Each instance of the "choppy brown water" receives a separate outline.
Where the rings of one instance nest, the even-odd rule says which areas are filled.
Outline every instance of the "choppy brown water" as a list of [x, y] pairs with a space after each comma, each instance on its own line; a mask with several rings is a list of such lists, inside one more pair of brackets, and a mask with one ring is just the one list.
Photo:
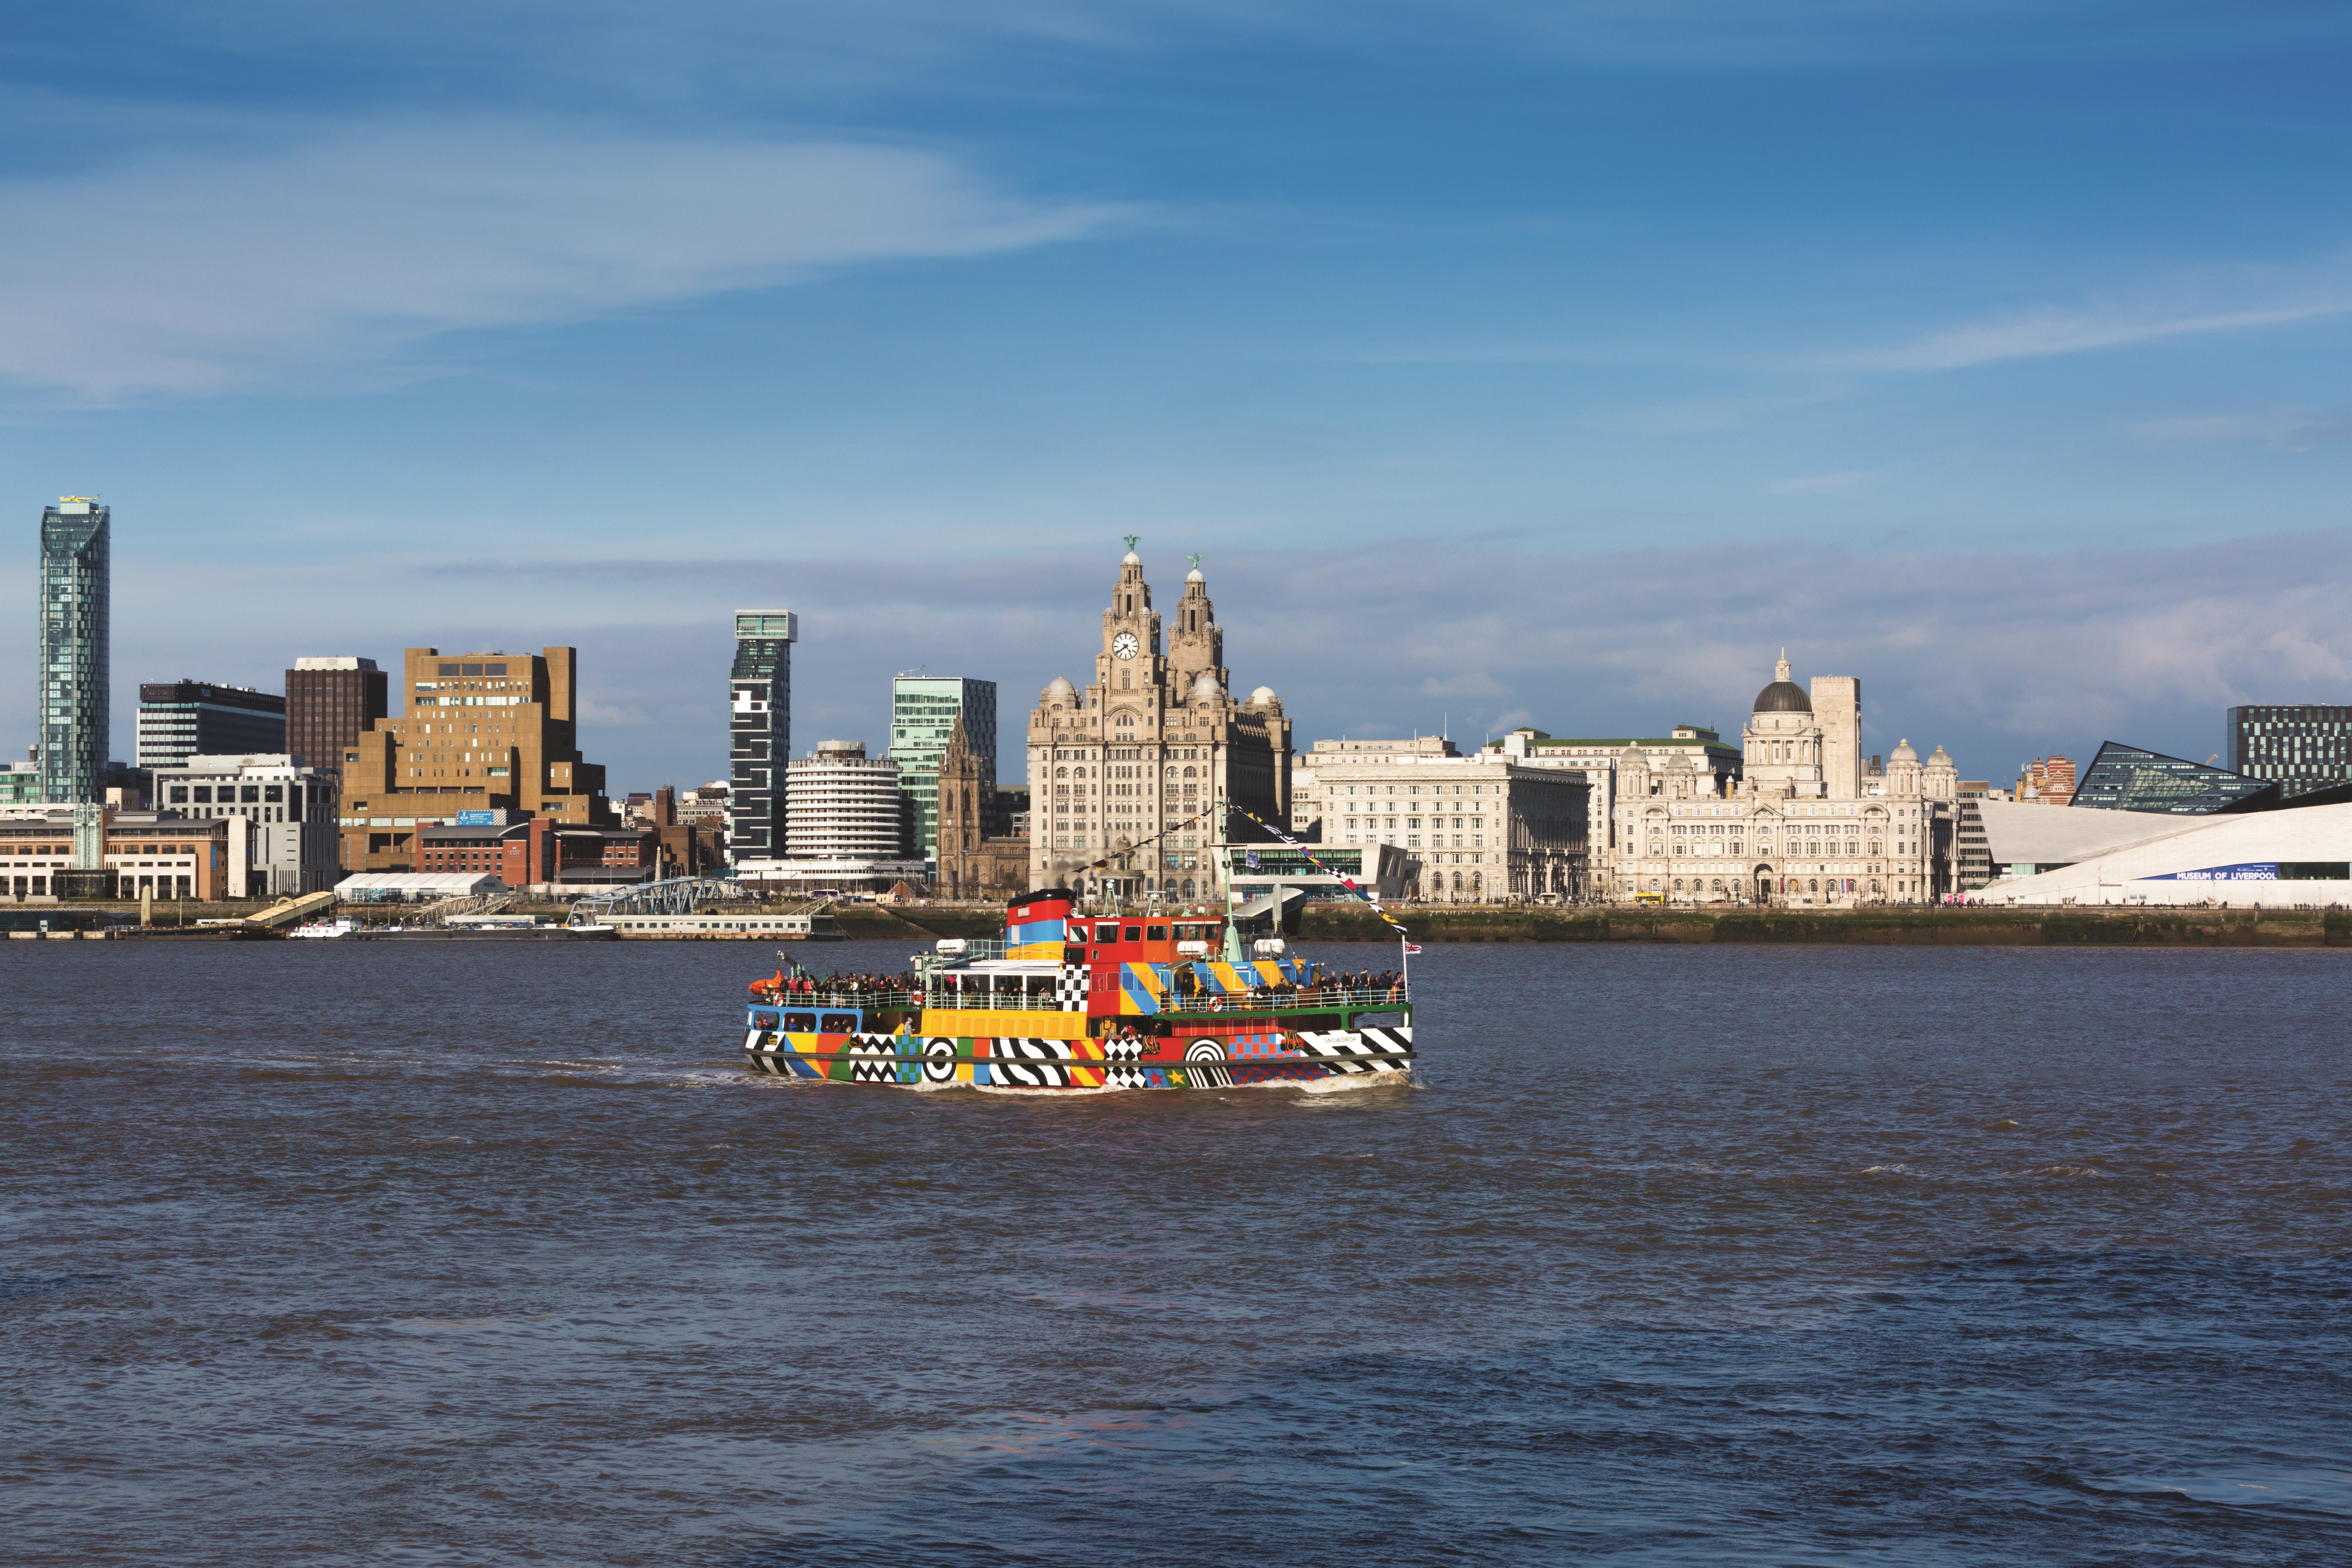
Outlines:
[[[1043, 1099], [815, 1087], [748, 1078], [734, 1054], [742, 986], [766, 952], [730, 947], [12, 944], [0, 953], [0, 1558], [37, 1564], [1282, 1563], [2315, 1563], [2351, 1560], [2352, 1128], [2342, 953], [1437, 948], [1417, 964], [1425, 1085], [1319, 1098], [1281, 1090]], [[811, 951], [819, 965], [898, 967], [904, 943]]]

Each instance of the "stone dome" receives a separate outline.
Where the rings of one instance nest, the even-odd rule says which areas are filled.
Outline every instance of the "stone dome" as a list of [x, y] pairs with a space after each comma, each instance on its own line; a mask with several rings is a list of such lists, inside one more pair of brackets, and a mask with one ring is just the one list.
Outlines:
[[1139, 555], [1134, 550], [1130, 550], [1123, 556], [1121, 565], [1141, 565]]
[[1752, 710], [1759, 714], [1786, 712], [1811, 713], [1812, 710], [1807, 693], [1791, 680], [1792, 667], [1784, 657], [1776, 663], [1776, 679], [1759, 692]]
[[1899, 741], [1898, 744], [1889, 755], [1889, 763], [1915, 763], [1918, 762], [1917, 753], [1906, 738]]
[[1252, 691], [1248, 700], [1248, 706], [1276, 706], [1279, 702], [1278, 696], [1272, 688], [1263, 685]]
[[1074, 701], [1076, 695], [1075, 687], [1065, 678], [1056, 676], [1041, 693], [1041, 703], [1049, 704], [1055, 701]]
[[1927, 766], [1950, 769], [1957, 766], [1943, 746], [1939, 744], [1929, 758]]
[[1214, 701], [1223, 700], [1224, 694], [1213, 671], [1203, 670], [1195, 679], [1188, 692], [1188, 700]]
[[1188, 584], [1205, 584], [1205, 575], [1201, 569], [1196, 566], [1189, 571], [1184, 580]]

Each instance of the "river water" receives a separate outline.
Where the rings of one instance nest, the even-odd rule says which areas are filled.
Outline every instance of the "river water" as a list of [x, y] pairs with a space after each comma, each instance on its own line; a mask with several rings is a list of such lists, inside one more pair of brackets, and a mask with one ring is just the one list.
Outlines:
[[[0, 1557], [15, 1564], [1516, 1563], [2319, 1563], [2352, 1561], [2352, 1114], [2345, 1001], [2352, 953], [1439, 947], [1416, 963], [1423, 1083], [1327, 1096], [1279, 1089], [1062, 1097], [908, 1092], [753, 1079], [736, 1057], [743, 984], [767, 952], [735, 945], [12, 944], [0, 957]], [[806, 950], [818, 967], [903, 967], [905, 942]], [[1339, 948], [1350, 966], [1392, 962], [1393, 949]]]

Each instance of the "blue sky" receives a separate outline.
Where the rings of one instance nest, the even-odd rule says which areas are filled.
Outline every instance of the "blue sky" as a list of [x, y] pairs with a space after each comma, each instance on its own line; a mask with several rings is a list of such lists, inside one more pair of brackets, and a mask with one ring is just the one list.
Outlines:
[[129, 754], [135, 682], [185, 675], [273, 687], [297, 654], [571, 642], [582, 647], [586, 748], [621, 790], [720, 772], [728, 610], [740, 603], [801, 609], [795, 739], [882, 738], [888, 675], [907, 666], [995, 679], [1016, 710], [1055, 673], [1083, 677], [1124, 533], [1138, 532], [1163, 596], [1202, 554], [1239, 684], [1279, 689], [1303, 737], [1536, 723], [1557, 733], [1653, 732], [1683, 719], [1734, 726], [1783, 644], [1804, 674], [1862, 676], [1869, 746], [1946, 743], [1972, 777], [2112, 737], [2203, 758], [2231, 701], [2352, 700], [2347, 494], [2352, 494], [2352, 16], [2339, 6], [2081, 4], [427, 4], [392, 8], [101, 4], [22, 14], [0, 37], [0, 480], [23, 530], [0, 563], [0, 596], [26, 631], [0, 670], [0, 735], [30, 736], [34, 528], [45, 500], [94, 490], [115, 507], [117, 753]]

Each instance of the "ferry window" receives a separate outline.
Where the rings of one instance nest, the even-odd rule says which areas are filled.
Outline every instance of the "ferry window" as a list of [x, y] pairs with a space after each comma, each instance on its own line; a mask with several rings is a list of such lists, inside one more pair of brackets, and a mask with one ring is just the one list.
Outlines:
[[752, 1026], [759, 1029], [772, 1031], [778, 1027], [778, 1016], [772, 1012], [754, 1012], [752, 1019]]
[[788, 1012], [783, 1015], [783, 1028], [786, 1032], [807, 1033], [816, 1032], [816, 1018], [814, 1014], [799, 1012]]
[[1169, 940], [1169, 928], [1162, 926], [1152, 926], [1148, 929], [1148, 940], [1154, 942], [1164, 942]]
[[1125, 942], [1131, 943], [1139, 942], [1142, 940], [1143, 927], [1127, 927], [1125, 931]]
[[821, 1016], [820, 1033], [848, 1033], [856, 1031], [858, 1016], [853, 1014], [825, 1014]]
[[1075, 923], [1069, 927], [1069, 941], [1079, 943], [1083, 943], [1088, 940], [1088, 928], [1083, 923]]

